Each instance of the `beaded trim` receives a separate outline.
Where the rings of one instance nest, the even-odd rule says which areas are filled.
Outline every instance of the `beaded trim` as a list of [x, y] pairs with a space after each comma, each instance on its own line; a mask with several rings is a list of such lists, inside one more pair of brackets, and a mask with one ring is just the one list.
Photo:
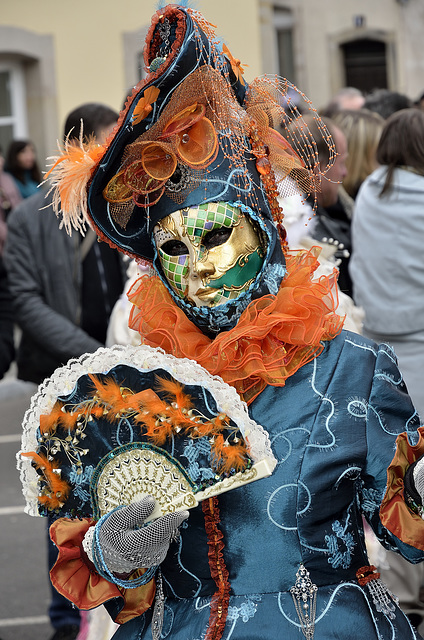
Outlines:
[[225, 545], [222, 540], [223, 535], [218, 526], [220, 521], [218, 497], [214, 497], [202, 502], [202, 507], [205, 518], [205, 527], [208, 539], [208, 545], [209, 547], [208, 556], [211, 575], [215, 582], [217, 590], [211, 598], [209, 625], [205, 636], [205, 640], [220, 640], [224, 631], [228, 612], [230, 584], [228, 580], [228, 573], [222, 551]]
[[258, 134], [258, 130], [253, 119], [251, 120], [250, 140], [252, 147], [252, 151], [256, 159], [256, 167], [259, 173], [266, 192], [267, 197], [272, 216], [280, 237], [281, 245], [284, 253], [287, 253], [288, 249], [287, 233], [283, 225], [284, 216], [283, 211], [278, 202], [278, 192], [274, 173], [269, 157], [269, 152], [266, 147], [261, 141]]

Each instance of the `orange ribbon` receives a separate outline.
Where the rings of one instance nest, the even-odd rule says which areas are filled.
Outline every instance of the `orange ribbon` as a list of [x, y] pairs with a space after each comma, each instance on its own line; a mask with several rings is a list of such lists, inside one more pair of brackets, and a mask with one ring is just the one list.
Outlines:
[[152, 105], [157, 99], [159, 95], [160, 91], [157, 87], [151, 86], [145, 91], [143, 96], [139, 100], [134, 110], [132, 118], [132, 124], [135, 125], [139, 124], [152, 110]]
[[[218, 141], [214, 126], [210, 120], [205, 117], [206, 106], [195, 102], [171, 118], [157, 141], [146, 141], [140, 140], [131, 145], [131, 156], [138, 158], [123, 168], [110, 180], [103, 193], [106, 200], [112, 203], [119, 203], [133, 199], [137, 206], [144, 207], [150, 206], [158, 201], [163, 194], [165, 182], [174, 174], [178, 160], [193, 168], [205, 168], [215, 159], [218, 149]], [[148, 101], [155, 101], [159, 92], [155, 87], [150, 87], [156, 91], [141, 98], [134, 112], [140, 120], [148, 114], [147, 108], [152, 106]]]
[[240, 60], [233, 57], [227, 46], [223, 43], [223, 51], [226, 58], [227, 58], [231, 65], [233, 72], [237, 79], [244, 87], [245, 81], [243, 77], [244, 69], [242, 65]]

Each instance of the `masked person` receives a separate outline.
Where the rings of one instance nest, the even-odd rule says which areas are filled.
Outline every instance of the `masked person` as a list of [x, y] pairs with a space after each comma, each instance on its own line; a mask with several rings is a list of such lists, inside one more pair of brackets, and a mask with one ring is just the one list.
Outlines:
[[[424, 450], [418, 419], [390, 348], [342, 330], [343, 319], [336, 314], [335, 275], [314, 280], [315, 252], [289, 252], [277, 198], [296, 186], [301, 193], [316, 192], [318, 157], [309, 131], [283, 99], [291, 85], [275, 78], [256, 80], [247, 87], [239, 61], [217, 43], [212, 26], [195, 11], [172, 4], [156, 12], [146, 39], [145, 60], [150, 75], [135, 90], [120, 118], [118, 131], [108, 146], [94, 155], [85, 147], [87, 195], [75, 207], [61, 195], [65, 226], [82, 226], [81, 209], [100, 237], [136, 259], [152, 264], [156, 275], [142, 277], [129, 292], [134, 306], [129, 325], [139, 331], [143, 346], [104, 351], [60, 369], [53, 386], [63, 403], [46, 415], [33, 402], [33, 413], [41, 413], [40, 429], [35, 436], [28, 423], [22, 468], [32, 512], [56, 514], [51, 534], [60, 556], [50, 575], [57, 588], [83, 610], [104, 603], [120, 626], [114, 637], [132, 640], [144, 638], [205, 639], [343, 638], [414, 638], [419, 637], [368, 559], [364, 541], [362, 514], [384, 544], [416, 563], [424, 559], [424, 525], [419, 514], [420, 498], [409, 472], [409, 503], [403, 495], [403, 476]], [[116, 498], [113, 511], [97, 509], [100, 483], [107, 503], [116, 485], [123, 494], [141, 479], [115, 481], [140, 435], [134, 435], [141, 424], [159, 439], [169, 427], [167, 412], [181, 408], [181, 399], [167, 405], [153, 398], [162, 409], [151, 422], [148, 401], [142, 402], [139, 381], [147, 372], [148, 349], [183, 374], [200, 365], [190, 383], [209, 371], [206, 385], [223, 384], [234, 407], [234, 388], [253, 421], [245, 437], [253, 448], [258, 428], [264, 448], [275, 459], [268, 476], [201, 502], [197, 507], [150, 518], [157, 505], [148, 495], [127, 505]], [[228, 436], [217, 454], [217, 433], [200, 438], [196, 421], [191, 428], [185, 422], [183, 444], [189, 473], [205, 473], [227, 456], [236, 442]], [[65, 150], [51, 175], [60, 195], [62, 180], [72, 174], [72, 160]], [[281, 121], [292, 133], [289, 143], [275, 131]], [[170, 455], [177, 446], [177, 428], [169, 442]], [[333, 144], [323, 125], [322, 130], [334, 161]], [[118, 455], [119, 462], [105, 479], [105, 471]], [[77, 460], [70, 475], [68, 459]], [[96, 389], [88, 394], [89, 378]]]

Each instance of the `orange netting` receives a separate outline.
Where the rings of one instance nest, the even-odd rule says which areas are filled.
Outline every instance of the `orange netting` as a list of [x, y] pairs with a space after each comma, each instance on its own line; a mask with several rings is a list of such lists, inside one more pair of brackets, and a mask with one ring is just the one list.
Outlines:
[[[299, 193], [307, 196], [319, 188], [321, 178], [334, 162], [336, 155], [335, 145], [327, 128], [305, 94], [286, 79], [275, 76], [264, 76], [255, 79], [250, 85], [246, 100], [246, 111], [255, 121], [259, 136], [269, 150], [269, 159], [276, 177], [276, 182], [281, 198]], [[318, 130], [329, 149], [329, 159], [326, 167], [321, 170], [318, 154], [317, 143], [295, 104], [293, 96], [297, 94], [308, 107], [308, 113], [313, 114]]]
[[334, 338], [342, 330], [343, 320], [335, 311], [338, 304], [336, 286], [336, 271], [331, 277], [323, 276], [317, 280], [312, 280], [312, 276], [318, 265], [317, 254], [319, 250], [313, 249], [309, 252], [294, 252], [287, 257], [288, 276], [284, 279], [277, 296], [268, 295], [252, 302], [242, 314], [238, 323], [232, 330], [221, 332], [214, 340], [204, 335], [175, 303], [158, 277], [143, 276], [133, 286], [128, 295], [134, 306], [131, 312], [129, 326], [140, 333], [143, 343], [160, 348], [178, 357], [187, 357], [196, 361], [213, 374], [221, 376], [225, 381], [235, 387], [246, 402], [252, 402], [267, 385], [284, 386], [286, 379], [295, 373], [299, 368], [319, 355], [323, 349], [322, 341]]
[[[294, 90], [293, 85], [276, 77], [258, 79], [251, 84], [248, 90], [245, 109], [239, 105], [228, 81], [220, 72], [205, 64], [190, 74], [175, 90], [168, 104], [154, 125], [125, 148], [119, 173], [110, 181], [103, 194], [110, 203], [111, 214], [118, 223], [125, 227], [136, 203], [140, 206], [149, 206], [158, 201], [164, 192], [178, 203], [183, 201], [202, 179], [206, 186], [209, 176], [208, 166], [215, 160], [218, 150], [216, 134], [220, 134], [220, 148], [224, 157], [236, 174], [235, 180], [241, 191], [250, 191], [251, 208], [258, 210], [259, 204], [254, 190], [250, 190], [246, 161], [259, 154], [250, 147], [253, 128], [266, 152], [260, 155], [266, 157], [271, 165], [279, 195], [284, 196], [300, 193], [307, 196], [319, 186], [320, 175], [317, 148], [309, 130], [294, 105], [290, 105], [289, 90]], [[174, 182], [169, 179], [178, 162], [185, 174], [177, 193], [173, 189]], [[334, 146], [325, 125], [317, 118], [317, 123], [329, 147], [330, 165], [334, 159]], [[213, 175], [219, 175], [220, 167], [214, 166]], [[140, 100], [145, 110], [146, 102], [144, 95]], [[160, 170], [165, 166], [170, 167], [168, 172]], [[263, 160], [257, 157], [259, 163]]]

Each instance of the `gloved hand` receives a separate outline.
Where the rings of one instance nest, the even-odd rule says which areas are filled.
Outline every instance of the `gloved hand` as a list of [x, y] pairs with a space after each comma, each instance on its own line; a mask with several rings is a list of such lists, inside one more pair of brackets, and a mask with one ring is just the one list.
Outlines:
[[154, 497], [146, 496], [140, 501], [129, 505], [112, 513], [102, 522], [98, 523], [99, 528], [97, 539], [104, 561], [110, 571], [117, 573], [129, 573], [138, 568], [148, 568], [160, 564], [165, 558], [171, 541], [178, 533], [179, 526], [189, 515], [188, 510], [164, 515], [145, 525], [144, 522], [154, 510], [155, 504]]
[[405, 499], [410, 505], [414, 504], [418, 509], [421, 515], [424, 502], [424, 456], [422, 456], [407, 469], [404, 479]]
[[413, 472], [413, 477], [416, 490], [419, 495], [421, 499], [421, 504], [424, 505], [424, 456], [418, 459], [414, 465]]

